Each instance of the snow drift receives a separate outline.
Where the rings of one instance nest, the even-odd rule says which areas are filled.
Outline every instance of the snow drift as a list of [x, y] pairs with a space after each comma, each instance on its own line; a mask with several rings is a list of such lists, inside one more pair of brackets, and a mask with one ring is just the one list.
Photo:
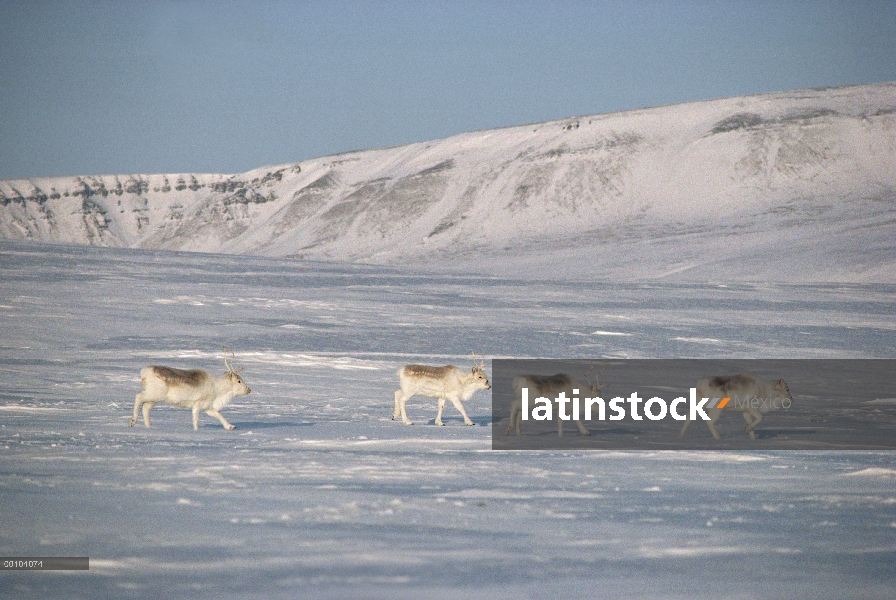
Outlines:
[[896, 219], [896, 82], [868, 85], [796, 91], [698, 102], [469, 133], [431, 142], [348, 153], [232, 175], [183, 174], [89, 176], [0, 181], [0, 238], [405, 265], [534, 275], [629, 278], [740, 278], [785, 281], [896, 281]]

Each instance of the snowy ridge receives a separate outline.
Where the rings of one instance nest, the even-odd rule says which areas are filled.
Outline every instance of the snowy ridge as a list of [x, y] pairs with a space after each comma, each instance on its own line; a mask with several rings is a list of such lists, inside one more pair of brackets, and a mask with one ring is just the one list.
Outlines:
[[231, 175], [123, 175], [0, 181], [0, 238], [55, 242], [423, 266], [498, 272], [641, 278], [735, 277], [778, 280], [896, 281], [894, 205], [896, 189], [896, 82], [778, 93], [699, 102], [468, 133], [425, 143], [349, 153]]

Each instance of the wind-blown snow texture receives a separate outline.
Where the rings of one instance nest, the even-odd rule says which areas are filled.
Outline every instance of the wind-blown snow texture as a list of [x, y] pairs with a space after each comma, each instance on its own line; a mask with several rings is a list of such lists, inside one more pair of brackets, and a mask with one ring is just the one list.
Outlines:
[[[637, 277], [770, 279], [776, 281], [893, 281], [896, 276], [894, 205], [896, 198], [896, 82], [731, 98], [476, 132], [414, 145], [349, 153], [233, 175], [125, 175], [0, 181], [0, 235], [4, 238], [363, 262], [388, 265], [413, 264], [444, 269], [613, 279]], [[670, 263], [668, 248], [677, 249]]]
[[[0, 555], [90, 555], [89, 572], [0, 572], [0, 596], [20, 598], [578, 598], [893, 598], [896, 594], [896, 469], [892, 452], [699, 452], [490, 451], [491, 421], [489, 392], [478, 392], [466, 405], [475, 427], [465, 427], [453, 407], [446, 407], [445, 427], [435, 427], [436, 400], [415, 398], [407, 405], [414, 427], [390, 420], [398, 366], [407, 362], [468, 366], [471, 349], [490, 357], [896, 357], [893, 284], [830, 285], [536, 282], [490, 277], [427, 276], [394, 269], [230, 256], [0, 242]], [[157, 364], [224, 372], [221, 343], [232, 347], [252, 392], [224, 409], [234, 431], [201, 414], [199, 432], [192, 431], [189, 411], [157, 405], [152, 429], [127, 426], [143, 365]], [[895, 391], [873, 407], [880, 419], [896, 419]], [[709, 439], [705, 427], [690, 434]]]

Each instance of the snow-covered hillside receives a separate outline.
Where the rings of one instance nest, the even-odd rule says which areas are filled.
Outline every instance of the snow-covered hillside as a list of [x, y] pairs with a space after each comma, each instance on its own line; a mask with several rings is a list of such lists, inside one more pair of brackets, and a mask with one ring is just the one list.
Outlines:
[[[896, 82], [721, 99], [469, 133], [431, 142], [350, 153], [231, 175], [131, 175], [52, 178], [0, 181], [0, 238], [392, 264], [431, 265], [436, 257], [440, 268], [589, 277], [735, 277], [784, 281], [896, 281], [896, 220]], [[671, 243], [677, 248], [671, 265], [664, 250]]]

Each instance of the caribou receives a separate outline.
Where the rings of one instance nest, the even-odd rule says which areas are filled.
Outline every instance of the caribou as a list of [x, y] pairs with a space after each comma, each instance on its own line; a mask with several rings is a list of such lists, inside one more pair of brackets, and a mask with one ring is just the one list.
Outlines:
[[[438, 411], [435, 421], [436, 426], [444, 426], [441, 418], [446, 400], [450, 400], [463, 416], [464, 422], [468, 427], [474, 425], [466, 413], [462, 402], [470, 399], [475, 391], [491, 389], [491, 385], [484, 372], [484, 361], [479, 361], [468, 373], [457, 367], [449, 365], [439, 367], [415, 364], [406, 365], [398, 369], [397, 373], [401, 389], [395, 390], [395, 404], [392, 420], [400, 418], [405, 425], [413, 425], [406, 413], [406, 401], [415, 395], [438, 398]], [[473, 353], [474, 361], [477, 356]]]
[[251, 390], [241, 379], [238, 374], [242, 369], [234, 369], [232, 361], [234, 355], [231, 350], [231, 360], [229, 364], [225, 353], [224, 361], [227, 371], [223, 376], [214, 376], [201, 369], [185, 370], [161, 366], [148, 366], [141, 370], [141, 383], [144, 390], [136, 394], [133, 417], [127, 424], [132, 427], [137, 421], [141, 406], [144, 423], [147, 428], [151, 427], [149, 413], [155, 404], [162, 401], [171, 405], [192, 410], [192, 421], [194, 430], [198, 430], [198, 420], [200, 410], [218, 419], [226, 430], [234, 430], [235, 426], [229, 423], [218, 411], [228, 405], [234, 396], [243, 396], [249, 394]]
[[[773, 409], [789, 407], [793, 398], [784, 379], [769, 382], [763, 381], [748, 372], [732, 376], [707, 377], [699, 379], [696, 385], [696, 398], [730, 399], [722, 408], [717, 407], [703, 409], [710, 418], [706, 423], [713, 437], [717, 440], [722, 439], [714, 425], [723, 410], [741, 412], [746, 422], [743, 431], [748, 432], [751, 440], [755, 440], [754, 428], [762, 419], [762, 415]], [[690, 414], [679, 433], [679, 438], [683, 438], [690, 424]]]
[[[550, 376], [530, 375], [522, 375], [515, 377], [512, 381], [512, 386], [515, 391], [515, 400], [511, 403], [510, 420], [504, 435], [508, 435], [515, 428], [517, 436], [521, 436], [522, 402], [522, 389], [527, 387], [530, 398], [544, 397], [552, 400], [558, 397], [560, 393], [565, 393], [568, 398], [577, 397], [581, 394], [592, 397], [597, 397], [601, 389], [608, 386], [598, 384], [598, 377], [605, 370], [606, 365], [595, 375], [594, 384], [590, 380], [590, 373], [595, 368], [593, 362], [585, 376], [588, 385], [584, 385], [566, 373], [561, 373]], [[592, 434], [578, 419], [574, 419], [581, 435], [588, 436]], [[557, 417], [558, 437], [562, 437], [564, 420], [559, 417], [560, 411], [557, 411]]]

